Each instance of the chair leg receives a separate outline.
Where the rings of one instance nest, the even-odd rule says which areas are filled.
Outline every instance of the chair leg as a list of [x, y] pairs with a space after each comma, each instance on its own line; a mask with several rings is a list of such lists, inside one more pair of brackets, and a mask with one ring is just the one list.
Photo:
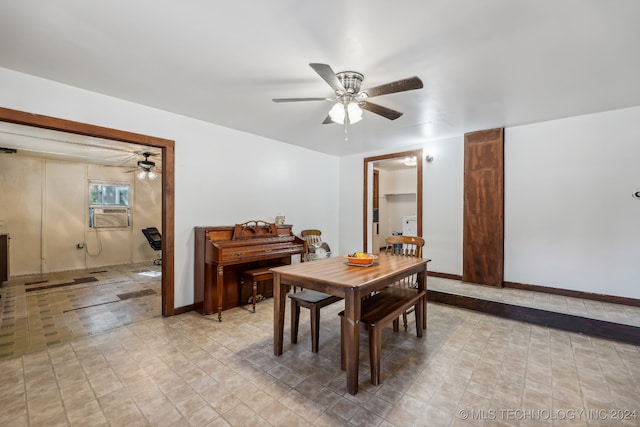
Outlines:
[[379, 327], [375, 326], [371, 326], [369, 330], [369, 344], [370, 358], [371, 374], [370, 372], [371, 380], [372, 385], [379, 385], [380, 381], [380, 365], [381, 343], [381, 331]]
[[296, 345], [298, 334], [298, 329], [300, 313], [300, 308], [296, 301], [292, 299], [291, 302], [291, 343]]
[[398, 318], [393, 320], [393, 330], [394, 332], [398, 332], [399, 330], [399, 320]]
[[310, 322], [311, 332], [312, 348], [312, 352], [317, 353], [318, 351], [319, 333], [320, 315], [320, 311], [315, 304], [312, 304], [310, 308]]
[[408, 327], [407, 314], [405, 311], [403, 314], [403, 322], [404, 328], [406, 331]]

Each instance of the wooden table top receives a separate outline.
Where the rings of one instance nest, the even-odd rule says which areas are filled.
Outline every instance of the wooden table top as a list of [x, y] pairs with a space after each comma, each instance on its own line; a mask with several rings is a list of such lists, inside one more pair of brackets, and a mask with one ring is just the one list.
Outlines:
[[280, 275], [282, 283], [291, 284], [301, 281], [305, 282], [316, 281], [334, 288], [353, 288], [357, 287], [365, 290], [369, 287], [374, 287], [380, 282], [393, 282], [395, 277], [405, 277], [409, 274], [413, 274], [425, 270], [430, 259], [380, 254], [372, 266], [354, 266], [348, 264], [346, 258], [337, 257], [272, 268], [271, 271]]

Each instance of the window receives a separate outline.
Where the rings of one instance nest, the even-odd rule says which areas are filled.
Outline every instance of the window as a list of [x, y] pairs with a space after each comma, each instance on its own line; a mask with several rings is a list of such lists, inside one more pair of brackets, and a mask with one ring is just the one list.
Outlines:
[[93, 181], [89, 181], [89, 227], [94, 228], [128, 228], [131, 224], [130, 193], [130, 184], [119, 182]]

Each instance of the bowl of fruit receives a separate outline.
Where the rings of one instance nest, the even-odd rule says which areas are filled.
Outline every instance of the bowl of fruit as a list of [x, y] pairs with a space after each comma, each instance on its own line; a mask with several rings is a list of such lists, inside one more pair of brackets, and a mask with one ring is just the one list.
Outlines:
[[374, 260], [378, 258], [378, 255], [369, 254], [362, 252], [355, 252], [343, 256], [347, 259], [347, 263], [350, 265], [365, 266], [369, 266], [373, 264]]

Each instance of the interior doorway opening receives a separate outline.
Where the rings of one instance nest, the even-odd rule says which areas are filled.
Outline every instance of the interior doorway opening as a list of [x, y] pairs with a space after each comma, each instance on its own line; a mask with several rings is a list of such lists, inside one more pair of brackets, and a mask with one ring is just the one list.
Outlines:
[[163, 242], [162, 247], [161, 283], [162, 316], [174, 316], [174, 204], [175, 196], [173, 191], [174, 187], [175, 141], [87, 124], [15, 110], [0, 107], [0, 121], [47, 129], [79, 135], [83, 135], [131, 144], [142, 145], [159, 148], [161, 152], [163, 168], [161, 176], [162, 184], [162, 225], [161, 230]]
[[[422, 160], [423, 150], [420, 149], [364, 158], [363, 249], [368, 252], [376, 253], [384, 244], [384, 239], [394, 232], [399, 232], [403, 227], [400, 217], [415, 215], [415, 235], [422, 237], [422, 214], [423, 188], [422, 184], [423, 168]], [[385, 182], [385, 169], [387, 172], [386, 176], [398, 176], [403, 178], [394, 179], [395, 182]], [[410, 173], [412, 182], [407, 183], [407, 173]], [[394, 203], [391, 211], [389, 202]], [[409, 206], [416, 208], [412, 212]], [[404, 172], [390, 172], [392, 171], [406, 171]]]

